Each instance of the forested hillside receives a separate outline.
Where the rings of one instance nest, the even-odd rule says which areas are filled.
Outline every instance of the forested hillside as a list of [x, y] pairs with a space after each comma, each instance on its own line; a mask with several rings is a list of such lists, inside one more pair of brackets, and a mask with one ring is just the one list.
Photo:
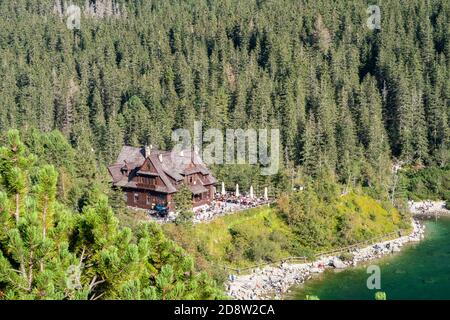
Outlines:
[[[409, 219], [403, 199], [448, 199], [450, 143], [450, 20], [450, 2], [446, 0], [380, 0], [381, 28], [372, 30], [366, 24], [373, 1], [285, 0], [70, 0], [0, 0], [0, 299], [221, 299], [222, 291], [211, 278], [223, 281], [225, 276], [217, 267], [225, 263], [242, 267], [261, 261], [273, 261], [291, 254], [301, 255], [355, 243], [408, 227]], [[228, 189], [237, 182], [245, 192], [252, 184], [258, 194], [267, 186], [277, 205], [224, 218], [202, 227], [166, 225], [164, 231], [153, 224], [142, 224], [124, 206], [122, 192], [110, 188], [106, 166], [114, 162], [122, 145], [140, 146], [147, 144], [170, 150], [172, 130], [179, 128], [193, 129], [194, 121], [202, 121], [204, 128], [278, 128], [281, 132], [281, 171], [273, 176], [262, 176], [256, 165], [211, 166], [218, 181], [225, 181]], [[81, 8], [80, 29], [67, 27], [67, 7], [74, 3]], [[406, 169], [394, 176], [393, 163]]]
[[22, 141], [17, 131], [8, 131], [7, 140], [0, 145], [0, 300], [43, 299], [92, 299], [151, 299], [214, 299], [223, 297], [221, 288], [204, 273], [196, 273], [193, 260], [176, 244], [164, 236], [160, 227], [153, 223], [141, 224], [135, 232], [121, 226], [108, 203], [108, 199], [100, 193], [93, 193], [87, 199], [81, 213], [72, 211], [59, 201], [57, 186], [58, 174], [54, 167], [45, 164], [45, 159], [32, 154]]
[[[73, 1], [82, 7], [81, 30], [68, 30], [64, 16], [64, 3], [57, 1], [0, 1], [0, 106], [0, 132], [13, 127], [25, 130], [36, 128], [44, 132], [58, 128], [76, 149], [78, 171], [87, 176], [98, 174], [97, 163], [101, 166], [113, 162], [122, 144], [139, 145], [150, 142], [163, 148], [170, 147], [171, 130], [175, 128], [192, 128], [193, 120], [202, 120], [205, 127], [230, 128], [280, 128], [282, 136], [282, 157], [285, 167], [303, 166], [303, 173], [314, 176], [325, 170], [342, 183], [386, 187], [392, 156], [410, 164], [443, 165], [449, 161], [449, 21], [450, 3], [445, 0], [383, 1], [381, 5], [381, 30], [371, 30], [366, 26], [368, 1], [287, 0], [211, 1], [203, 0], [173, 1]], [[253, 174], [249, 168], [240, 177]], [[220, 179], [228, 176], [219, 172]]]

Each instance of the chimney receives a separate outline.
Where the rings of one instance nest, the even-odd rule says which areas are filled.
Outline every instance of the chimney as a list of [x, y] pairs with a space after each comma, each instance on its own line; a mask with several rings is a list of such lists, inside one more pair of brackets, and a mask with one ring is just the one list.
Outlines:
[[162, 153], [159, 153], [158, 157], [160, 162], [162, 163], [163, 161], [163, 157]]
[[193, 164], [197, 164], [196, 162], [195, 155], [199, 155], [198, 154], [199, 149], [197, 145], [193, 145], [193, 147], [191, 151], [191, 160]]
[[122, 176], [124, 173], [127, 177], [128, 175], [128, 164], [126, 160], [124, 160], [124, 166], [122, 166], [121, 170]]
[[181, 150], [180, 152], [180, 156], [183, 157], [184, 157], [184, 150]]
[[145, 145], [144, 150], [145, 148], [145, 158], [146, 158], [150, 157], [152, 146]]

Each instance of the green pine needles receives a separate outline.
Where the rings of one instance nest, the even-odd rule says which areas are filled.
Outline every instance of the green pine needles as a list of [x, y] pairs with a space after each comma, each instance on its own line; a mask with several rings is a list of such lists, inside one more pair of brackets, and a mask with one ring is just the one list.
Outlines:
[[142, 224], [134, 236], [129, 228], [121, 228], [104, 194], [97, 197], [95, 204], [87, 204], [81, 213], [73, 212], [56, 200], [58, 173], [53, 166], [34, 167], [35, 157], [28, 153], [17, 131], [9, 131], [6, 146], [0, 148], [0, 299], [213, 299], [223, 297], [221, 291], [209, 277], [202, 273], [195, 273], [193, 259], [172, 241], [167, 239], [158, 226], [151, 224]]

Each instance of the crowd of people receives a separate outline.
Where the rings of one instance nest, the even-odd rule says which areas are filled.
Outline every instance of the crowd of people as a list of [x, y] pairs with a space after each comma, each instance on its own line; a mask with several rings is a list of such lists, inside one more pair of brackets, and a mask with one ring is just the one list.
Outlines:
[[218, 193], [215, 195], [215, 199], [212, 201], [210, 205], [205, 205], [194, 209], [194, 223], [198, 223], [212, 220], [218, 216], [222, 216], [233, 213], [239, 211], [252, 208], [263, 205], [269, 203], [269, 201], [263, 197], [250, 197], [249, 195], [245, 195], [237, 196], [232, 193], [228, 193], [224, 195]]
[[[203, 205], [193, 209], [194, 213], [193, 222], [198, 223], [210, 221], [220, 216], [224, 216], [239, 211], [248, 209], [271, 203], [269, 200], [263, 197], [252, 197], [248, 194], [245, 194], [237, 196], [233, 193], [229, 193], [223, 194], [217, 193], [213, 201], [208, 205]], [[148, 210], [149, 218], [160, 223], [165, 223], [174, 222], [176, 219], [176, 213], [170, 212], [164, 215], [160, 215], [156, 210]]]

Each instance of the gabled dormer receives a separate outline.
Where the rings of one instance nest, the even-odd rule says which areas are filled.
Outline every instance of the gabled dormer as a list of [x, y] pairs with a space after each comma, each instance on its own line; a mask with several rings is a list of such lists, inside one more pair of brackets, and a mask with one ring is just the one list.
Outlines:
[[122, 175], [127, 176], [129, 175], [130, 169], [128, 165], [127, 161], [124, 161], [124, 165], [120, 168], [120, 171]]
[[153, 175], [157, 176], [159, 175], [154, 165], [150, 159], [149, 157], [145, 159], [145, 160], [141, 167], [139, 168], [138, 173], [150, 174]]

